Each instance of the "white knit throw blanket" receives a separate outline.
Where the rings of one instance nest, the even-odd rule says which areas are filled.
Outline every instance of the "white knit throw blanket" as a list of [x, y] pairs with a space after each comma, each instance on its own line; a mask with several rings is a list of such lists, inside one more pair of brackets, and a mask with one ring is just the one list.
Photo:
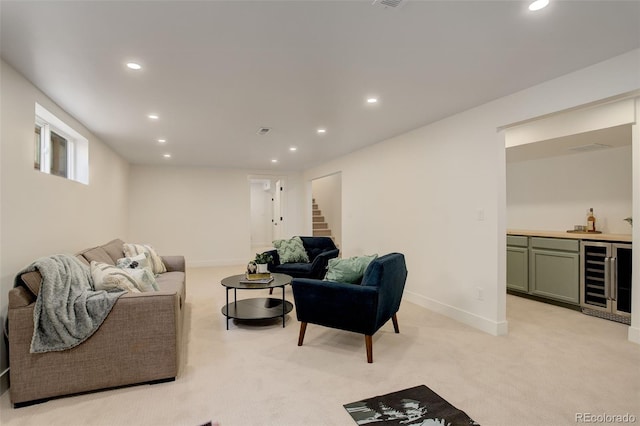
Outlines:
[[72, 348], [85, 341], [98, 329], [112, 309], [117, 300], [125, 292], [94, 291], [89, 267], [85, 265], [73, 256], [63, 254], [40, 258], [18, 274], [16, 280], [24, 273], [38, 270], [42, 277], [41, 287], [34, 307], [34, 331], [30, 348], [30, 353], [39, 353], [53, 351], [60, 351]]

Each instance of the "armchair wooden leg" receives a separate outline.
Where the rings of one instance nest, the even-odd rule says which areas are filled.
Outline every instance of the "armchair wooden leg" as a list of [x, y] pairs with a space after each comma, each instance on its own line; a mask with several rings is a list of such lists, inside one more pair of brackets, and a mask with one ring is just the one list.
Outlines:
[[300, 327], [299, 337], [298, 342], [298, 346], [302, 346], [306, 330], [307, 324], [307, 322], [301, 322]]
[[269, 291], [270, 296], [273, 292], [273, 288], [270, 288]]
[[399, 328], [396, 314], [393, 314], [392, 319], [393, 324], [395, 332], [395, 333], [399, 333]]
[[365, 339], [367, 356], [367, 360], [368, 364], [373, 362], [372, 343], [372, 336], [370, 335], [365, 335]]

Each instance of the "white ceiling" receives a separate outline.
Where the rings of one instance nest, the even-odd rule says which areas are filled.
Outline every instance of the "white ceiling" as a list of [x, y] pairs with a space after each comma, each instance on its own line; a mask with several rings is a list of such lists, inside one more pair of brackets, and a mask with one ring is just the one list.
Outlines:
[[[407, 1], [396, 10], [372, 5], [370, 0], [332, 1], [8, 1], [0, 1], [0, 53], [4, 59], [107, 144], [132, 163], [223, 167], [271, 170], [301, 170], [497, 98], [640, 47], [640, 1], [553, 1], [549, 7], [535, 14], [527, 11], [527, 2], [514, 0], [492, 1]], [[124, 67], [130, 59], [141, 63], [144, 70], [134, 72]], [[368, 106], [364, 99], [373, 94], [380, 98], [379, 105]], [[266, 137], [255, 134], [261, 125], [274, 129]], [[156, 123], [145, 117], [153, 112], [161, 116]], [[318, 126], [328, 129], [325, 135], [316, 134]], [[166, 146], [159, 146], [157, 138], [167, 138]], [[173, 154], [170, 160], [162, 158], [164, 151]]]

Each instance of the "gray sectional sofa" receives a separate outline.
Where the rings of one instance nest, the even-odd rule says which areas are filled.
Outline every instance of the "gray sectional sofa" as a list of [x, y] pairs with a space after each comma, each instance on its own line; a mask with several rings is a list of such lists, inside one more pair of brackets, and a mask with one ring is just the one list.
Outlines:
[[[17, 286], [9, 292], [8, 315], [8, 330], [10, 373], [10, 398], [15, 407], [54, 397], [135, 384], [174, 380], [178, 374], [183, 343], [182, 331], [185, 307], [186, 289], [185, 260], [183, 256], [161, 256], [168, 271], [155, 277], [160, 291], [141, 293], [126, 293], [119, 298], [98, 330], [84, 342], [71, 349], [56, 352], [30, 353], [30, 346], [34, 325], [33, 321], [34, 307], [42, 278], [37, 271], [25, 273], [16, 279]], [[117, 259], [124, 257], [122, 240], [117, 239], [103, 245], [84, 250], [76, 254], [77, 258], [87, 265], [93, 260], [114, 265]]]

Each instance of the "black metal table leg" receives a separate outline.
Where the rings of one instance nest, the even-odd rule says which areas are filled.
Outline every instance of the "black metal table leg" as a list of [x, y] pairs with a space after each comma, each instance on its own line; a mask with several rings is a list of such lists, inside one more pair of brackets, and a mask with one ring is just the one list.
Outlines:
[[285, 317], [286, 313], [285, 304], [285, 286], [282, 286], [282, 298], [283, 316], [282, 314], [283, 322], [283, 329], [285, 326]]
[[227, 311], [226, 320], [226, 328], [228, 331], [229, 327], [229, 314], [230, 316], [229, 307], [229, 294], [228, 296], [229, 291], [229, 287], [226, 287], [226, 307]]

